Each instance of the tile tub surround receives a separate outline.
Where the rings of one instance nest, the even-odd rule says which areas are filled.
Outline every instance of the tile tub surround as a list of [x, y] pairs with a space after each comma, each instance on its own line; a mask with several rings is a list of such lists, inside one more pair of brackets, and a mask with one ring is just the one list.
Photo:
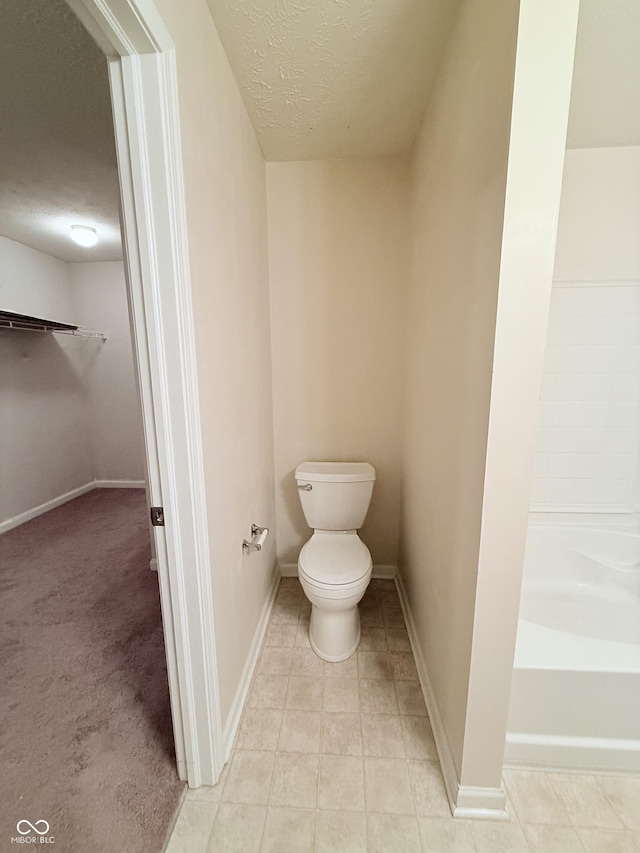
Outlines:
[[510, 822], [473, 822], [451, 818], [434, 742], [393, 580], [373, 580], [361, 604], [362, 641], [357, 653], [343, 663], [320, 661], [308, 644], [309, 605], [296, 578], [282, 579], [232, 755], [217, 786], [188, 792], [165, 853], [267, 853], [378, 853], [493, 853], [573, 851], [640, 851], [640, 835], [633, 806], [640, 782], [630, 779], [509, 770], [505, 775]]

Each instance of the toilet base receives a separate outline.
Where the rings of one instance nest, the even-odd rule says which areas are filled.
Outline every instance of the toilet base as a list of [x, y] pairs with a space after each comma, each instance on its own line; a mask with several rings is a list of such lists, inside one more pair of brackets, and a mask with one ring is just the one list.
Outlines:
[[345, 610], [329, 610], [312, 604], [309, 632], [309, 638], [311, 646], [316, 655], [329, 662], [337, 662], [345, 660], [352, 656], [358, 647], [360, 640], [360, 622], [358, 604]]

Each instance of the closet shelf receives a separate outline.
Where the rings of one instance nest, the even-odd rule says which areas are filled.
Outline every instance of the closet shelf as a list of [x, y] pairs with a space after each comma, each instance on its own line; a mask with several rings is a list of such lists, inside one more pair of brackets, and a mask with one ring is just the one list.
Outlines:
[[99, 338], [106, 342], [106, 334], [83, 329], [75, 325], [30, 316], [7, 311], [0, 311], [0, 328], [28, 331], [36, 331], [50, 333], [71, 335], [80, 337]]

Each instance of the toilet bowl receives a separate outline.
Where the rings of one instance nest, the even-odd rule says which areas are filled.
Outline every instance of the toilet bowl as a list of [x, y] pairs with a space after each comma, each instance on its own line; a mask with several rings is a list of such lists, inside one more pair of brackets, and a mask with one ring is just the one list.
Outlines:
[[304, 463], [296, 469], [296, 479], [307, 523], [315, 532], [301, 550], [298, 562], [299, 578], [304, 591], [312, 606], [309, 634], [311, 646], [318, 656], [329, 661], [340, 661], [352, 656], [360, 641], [360, 625], [358, 605], [366, 590], [372, 575], [372, 562], [369, 550], [359, 537], [357, 531], [364, 521], [371, 497], [375, 475], [374, 467], [366, 463]]

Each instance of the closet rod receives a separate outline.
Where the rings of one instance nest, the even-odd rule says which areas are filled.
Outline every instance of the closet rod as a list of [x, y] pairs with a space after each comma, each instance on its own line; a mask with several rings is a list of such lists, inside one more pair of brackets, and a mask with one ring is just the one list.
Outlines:
[[70, 335], [79, 337], [94, 338], [100, 338], [104, 342], [108, 341], [106, 333], [90, 331], [79, 328], [73, 329], [61, 329], [26, 323], [25, 321], [16, 322], [9, 320], [0, 320], [0, 328], [48, 333]]

